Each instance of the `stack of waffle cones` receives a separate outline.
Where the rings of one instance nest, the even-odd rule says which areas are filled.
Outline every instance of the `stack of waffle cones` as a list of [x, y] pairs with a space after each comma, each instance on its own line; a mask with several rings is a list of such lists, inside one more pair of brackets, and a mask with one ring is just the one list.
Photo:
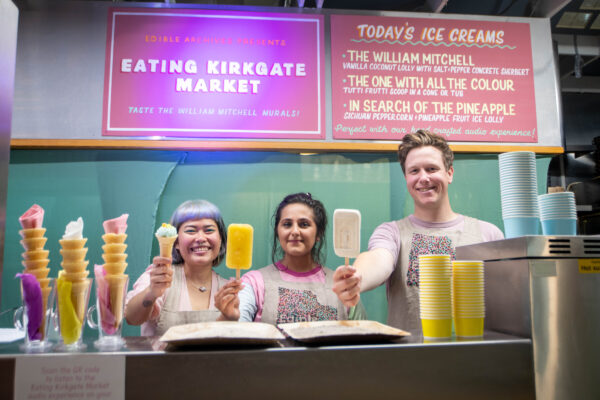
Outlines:
[[[46, 228], [29, 228], [18, 231], [22, 237], [21, 244], [26, 251], [22, 254], [23, 259], [22, 263], [25, 268], [24, 273], [30, 274], [35, 276], [40, 285], [43, 303], [43, 310], [47, 310], [47, 301], [52, 289], [49, 285], [51, 279], [47, 277], [50, 271], [48, 267], [49, 261], [48, 257], [49, 251], [43, 248], [47, 240], [44, 236]], [[45, 331], [45, 325], [46, 319], [43, 317], [41, 328], [42, 335]]]
[[106, 273], [104, 277], [109, 288], [110, 302], [110, 307], [115, 319], [115, 328], [122, 322], [123, 312], [124, 290], [128, 280], [128, 275], [124, 274], [128, 264], [125, 262], [127, 255], [125, 251], [128, 245], [124, 243], [128, 235], [124, 233], [117, 234], [113, 233], [107, 233], [102, 236], [105, 243], [102, 247], [103, 251], [104, 269]]
[[86, 279], [90, 271], [86, 269], [89, 262], [85, 258], [88, 250], [85, 246], [87, 238], [80, 239], [63, 239], [59, 240], [61, 247], [60, 252], [62, 256], [63, 260], [61, 264], [63, 270], [59, 272], [59, 278], [63, 278], [67, 281], [71, 282], [72, 287], [71, 294], [72, 303], [79, 321], [83, 323], [87, 305], [87, 297], [89, 286], [92, 280]]

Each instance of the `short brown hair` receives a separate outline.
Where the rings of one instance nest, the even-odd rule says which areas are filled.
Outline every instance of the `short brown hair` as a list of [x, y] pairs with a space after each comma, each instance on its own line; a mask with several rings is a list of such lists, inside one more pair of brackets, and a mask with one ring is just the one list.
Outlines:
[[404, 174], [405, 172], [405, 164], [408, 153], [414, 149], [427, 146], [431, 146], [436, 148], [441, 151], [444, 164], [447, 171], [453, 166], [454, 155], [447, 142], [443, 137], [425, 130], [418, 130], [418, 131], [404, 136], [398, 148], [398, 158]]

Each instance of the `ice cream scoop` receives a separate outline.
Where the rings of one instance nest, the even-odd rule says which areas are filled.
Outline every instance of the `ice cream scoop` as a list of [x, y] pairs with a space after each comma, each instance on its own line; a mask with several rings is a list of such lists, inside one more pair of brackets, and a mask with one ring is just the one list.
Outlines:
[[252, 262], [253, 232], [253, 227], [248, 224], [231, 224], [228, 226], [227, 239], [226, 266], [231, 269], [236, 269], [236, 279], [240, 279], [240, 269], [250, 269]]
[[169, 258], [172, 257], [172, 249], [175, 242], [177, 238], [177, 231], [175, 227], [167, 223], [163, 223], [158, 229], [155, 234], [155, 238], [156, 237], [159, 243], [160, 251], [160, 256]]
[[23, 229], [41, 228], [43, 223], [44, 214], [44, 210], [40, 205], [34, 204], [22, 215], [19, 217], [19, 221]]
[[334, 211], [333, 222], [333, 233], [334, 251], [337, 256], [345, 258], [345, 264], [349, 265], [349, 258], [356, 258], [360, 253], [360, 239], [361, 215], [358, 210], [350, 209], [337, 209]]
[[82, 233], [84, 224], [82, 219], [80, 216], [76, 221], [72, 221], [68, 223], [65, 230], [65, 234], [63, 235], [63, 239], [82, 239], [83, 237]]
[[103, 227], [106, 234], [124, 234], [127, 229], [127, 221], [129, 214], [123, 214], [116, 218], [107, 220], [103, 222]]

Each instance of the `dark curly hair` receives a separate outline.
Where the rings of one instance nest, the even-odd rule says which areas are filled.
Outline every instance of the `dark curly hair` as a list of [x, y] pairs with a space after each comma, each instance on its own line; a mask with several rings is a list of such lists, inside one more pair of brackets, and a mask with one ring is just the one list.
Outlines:
[[288, 205], [297, 203], [306, 205], [313, 211], [314, 219], [317, 229], [316, 237], [317, 241], [310, 252], [314, 262], [323, 265], [325, 258], [322, 251], [325, 247], [325, 233], [327, 225], [327, 216], [326, 211], [322, 203], [318, 200], [313, 198], [310, 193], [295, 193], [286, 196], [279, 204], [272, 218], [274, 230], [272, 252], [272, 259], [273, 263], [282, 258], [283, 251], [279, 242], [277, 231], [278, 225], [281, 219], [282, 210]]

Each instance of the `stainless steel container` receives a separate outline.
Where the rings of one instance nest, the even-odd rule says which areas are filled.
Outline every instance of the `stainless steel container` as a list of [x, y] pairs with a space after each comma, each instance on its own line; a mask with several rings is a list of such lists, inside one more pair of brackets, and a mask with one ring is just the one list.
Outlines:
[[485, 275], [486, 329], [532, 338], [537, 399], [563, 399], [567, 400], [600, 399], [600, 236], [526, 236], [522, 237], [458, 247], [456, 251], [456, 259], [476, 259], [485, 261]]

